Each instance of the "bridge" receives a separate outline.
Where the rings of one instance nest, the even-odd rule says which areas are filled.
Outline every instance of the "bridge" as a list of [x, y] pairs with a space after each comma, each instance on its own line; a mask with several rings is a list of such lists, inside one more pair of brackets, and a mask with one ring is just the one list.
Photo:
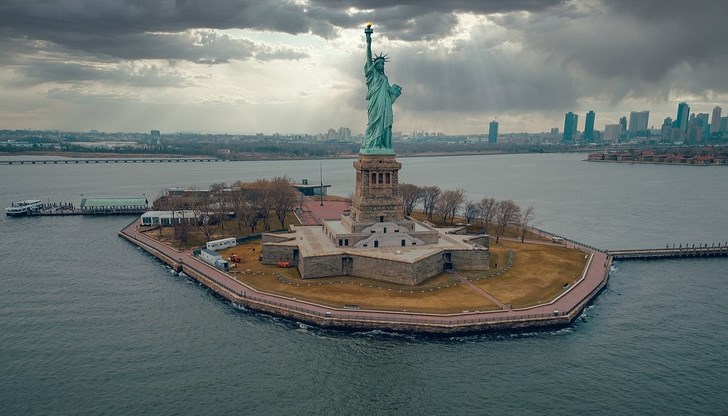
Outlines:
[[0, 165], [5, 165], [44, 164], [97, 164], [120, 163], [168, 163], [191, 162], [224, 162], [229, 160], [221, 159], [197, 157], [189, 157], [185, 158], [104, 158], [70, 159], [18, 160], [0, 160]]
[[705, 244], [678, 246], [667, 247], [658, 249], [615, 250], [605, 252], [616, 260], [634, 260], [668, 258], [684, 258], [707, 257], [715, 257], [728, 256], [728, 242], [726, 243], [712, 243], [711, 245]]

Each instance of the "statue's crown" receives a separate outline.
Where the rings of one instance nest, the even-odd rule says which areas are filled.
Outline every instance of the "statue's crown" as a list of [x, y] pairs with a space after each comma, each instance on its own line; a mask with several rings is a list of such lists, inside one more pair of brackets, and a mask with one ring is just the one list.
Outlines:
[[383, 61], [384, 62], [389, 62], [389, 59], [387, 54], [381, 53], [378, 55], [375, 54], [374, 58], [372, 60], [373, 63], [375, 63], [379, 60]]

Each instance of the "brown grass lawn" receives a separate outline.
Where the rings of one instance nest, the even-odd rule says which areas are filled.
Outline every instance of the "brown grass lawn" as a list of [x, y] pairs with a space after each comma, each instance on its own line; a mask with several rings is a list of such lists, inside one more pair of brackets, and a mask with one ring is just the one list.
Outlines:
[[363, 309], [374, 309], [400, 311], [451, 313], [466, 310], [488, 310], [499, 309], [496, 305], [462, 285], [449, 274], [437, 276], [420, 285], [412, 287], [347, 276], [304, 280], [300, 278], [297, 269], [263, 265], [258, 262], [261, 245], [259, 240], [221, 251], [220, 253], [225, 259], [235, 252], [241, 259], [241, 263], [233, 269], [231, 274], [237, 279], [259, 290], [297, 298], [340, 308], [350, 305], [357, 305]]
[[[516, 253], [511, 269], [499, 276], [479, 280], [474, 283], [505, 304], [510, 304], [515, 308], [526, 307], [548, 302], [552, 300], [566, 289], [565, 285], [571, 285], [580, 278], [586, 264], [587, 259], [585, 253], [574, 249], [568, 249], [562, 246], [535, 244], [523, 244], [519, 242], [506, 241], [502, 243], [504, 249], [514, 249]], [[496, 250], [494, 245], [491, 250]]]
[[[262, 246], [258, 240], [219, 252], [226, 258], [235, 252], [243, 261], [230, 271], [236, 279], [260, 290], [340, 308], [350, 305], [356, 305], [363, 309], [443, 313], [495, 310], [499, 307], [460, 283], [454, 275], [444, 273], [416, 286], [412, 287], [347, 276], [304, 280], [299, 277], [297, 269], [263, 265], [257, 261]], [[502, 302], [517, 307], [528, 306], [549, 301], [564, 290], [563, 284], [575, 281], [565, 276], [580, 276], [585, 261], [583, 252], [555, 246], [508, 242], [506, 246], [492, 246], [493, 255], [498, 258], [499, 266], [503, 267], [508, 250], [517, 250], [512, 269], [499, 276], [480, 280], [475, 283]], [[477, 273], [461, 272], [463, 276], [476, 277]]]

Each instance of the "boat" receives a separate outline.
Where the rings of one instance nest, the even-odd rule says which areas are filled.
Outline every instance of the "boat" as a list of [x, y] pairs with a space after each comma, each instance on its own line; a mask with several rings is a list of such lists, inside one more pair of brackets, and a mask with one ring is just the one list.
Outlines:
[[27, 200], [16, 203], [14, 203], [9, 207], [5, 208], [5, 212], [7, 216], [24, 216], [42, 209], [43, 205], [42, 200]]

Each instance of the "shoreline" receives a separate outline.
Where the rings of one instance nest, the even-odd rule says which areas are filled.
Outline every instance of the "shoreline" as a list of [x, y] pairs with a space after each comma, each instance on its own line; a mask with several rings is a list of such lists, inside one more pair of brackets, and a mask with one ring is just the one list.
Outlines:
[[[72, 159], [186, 159], [215, 159], [215, 161], [233, 162], [254, 161], [279, 161], [302, 160], [327, 160], [354, 159], [358, 158], [358, 153], [333, 155], [318, 157], [309, 156], [303, 157], [296, 157], [276, 156], [272, 154], [259, 154], [233, 159], [221, 159], [215, 156], [203, 155], [148, 154], [101, 153], [65, 152], [0, 152], [0, 157], [24, 156], [33, 157], [54, 157]], [[578, 150], [543, 152], [518, 152], [496, 151], [472, 151], [450, 152], [433, 152], [413, 153], [396, 155], [401, 158], [438, 157], [479, 156], [504, 155], [541, 154], [559, 154], [568, 153], [572, 154], [589, 153], [590, 149], [580, 149]]]
[[548, 303], [527, 308], [484, 312], [476, 311], [450, 314], [417, 313], [374, 310], [356, 310], [335, 308], [299, 299], [259, 291], [237, 280], [194, 257], [189, 250], [180, 251], [138, 232], [138, 218], [119, 232], [119, 236], [150, 254], [176, 271], [184, 273], [221, 297], [247, 309], [290, 319], [323, 328], [348, 331], [379, 330], [419, 334], [433, 336], [444, 336], [544, 330], [569, 326], [606, 286], [611, 265], [611, 257], [582, 245], [571, 243], [575, 247], [589, 253], [590, 257], [581, 277], [571, 288]]
[[628, 164], [637, 164], [658, 165], [681, 166], [703, 167], [720, 166], [728, 166], [728, 164], [720, 163], [711, 163], [707, 164], [693, 163], [678, 163], [666, 162], [644, 161], [637, 161], [631, 160], [627, 161], [609, 160], [602, 160], [584, 159], [584, 161], [591, 162], [605, 163]]

